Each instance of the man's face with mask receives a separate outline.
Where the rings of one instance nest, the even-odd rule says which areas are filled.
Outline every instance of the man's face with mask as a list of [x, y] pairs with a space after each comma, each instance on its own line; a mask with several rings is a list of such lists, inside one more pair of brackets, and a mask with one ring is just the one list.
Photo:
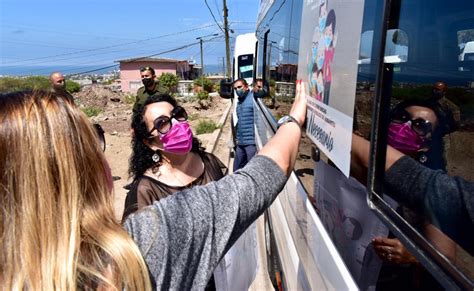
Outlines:
[[143, 83], [145, 87], [149, 88], [153, 86], [154, 84], [155, 75], [150, 71], [149, 70], [145, 70], [145, 71], [140, 72], [142, 83]]
[[244, 97], [247, 93], [248, 89], [248, 85], [244, 84], [242, 81], [239, 81], [235, 82], [233, 87], [238, 97]]
[[254, 83], [253, 92], [254, 96], [258, 98], [264, 97], [266, 93], [264, 88], [263, 83], [262, 81], [256, 81], [255, 85]]
[[447, 89], [447, 87], [445, 83], [440, 81], [441, 82], [436, 82], [433, 86], [432, 93], [433, 97], [439, 100], [445, 96]]

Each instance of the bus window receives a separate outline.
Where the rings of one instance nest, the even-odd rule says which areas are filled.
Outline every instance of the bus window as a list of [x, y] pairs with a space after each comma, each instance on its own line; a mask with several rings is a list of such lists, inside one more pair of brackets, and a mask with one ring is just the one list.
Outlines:
[[[471, 183], [474, 182], [474, 170], [472, 166], [474, 162], [474, 120], [474, 77], [471, 63], [471, 42], [474, 54], [473, 32], [474, 28], [474, 2], [469, 0], [456, 1], [453, 5], [446, 5], [446, 1], [435, 0], [393, 2], [399, 13], [391, 16], [384, 57], [387, 80], [391, 80], [382, 85], [386, 94], [382, 99], [390, 97], [387, 108], [388, 114], [376, 122], [385, 125], [383, 142], [399, 150], [424, 167], [445, 173], [450, 176], [459, 176]], [[375, 205], [379, 196], [392, 206], [392, 210], [381, 209], [390, 217], [401, 217], [391, 221], [396, 228], [403, 229], [403, 234], [423, 249], [421, 253], [413, 252], [421, 258], [423, 254], [444, 266], [445, 271], [457, 278], [464, 277], [464, 287], [472, 283], [474, 266], [473, 262], [474, 244], [473, 222], [465, 210], [466, 206], [459, 196], [452, 198], [453, 192], [445, 190], [441, 187], [432, 188], [436, 181], [410, 176], [410, 169], [405, 169], [404, 173], [387, 172], [385, 178], [386, 185], [396, 185], [385, 189], [378, 189], [378, 194], [372, 198]], [[360, 75], [358, 89], [373, 96], [374, 88], [373, 78], [374, 66], [365, 69], [359, 68]], [[437, 204], [429, 195], [437, 195], [443, 199], [460, 199], [452, 205], [457, 205], [457, 209], [443, 209], [447, 204]], [[422, 190], [426, 198], [416, 203], [410, 203], [400, 197], [419, 194]], [[358, 110], [359, 124], [366, 125], [362, 100], [358, 100]], [[383, 173], [375, 173], [375, 181], [383, 185]], [[398, 52], [394, 54], [388, 42], [395, 40]], [[393, 62], [394, 55], [407, 57], [401, 62]], [[429, 278], [424, 284], [436, 284], [435, 279]], [[393, 264], [383, 254], [379, 254], [387, 264]], [[396, 205], [390, 204], [388, 197], [396, 199]], [[362, 129], [364, 135], [368, 135], [368, 129], [365, 125]], [[403, 225], [408, 225], [417, 231], [410, 231]], [[423, 189], [431, 189], [429, 194]], [[418, 242], [428, 242], [427, 246]], [[396, 177], [398, 182], [391, 182]], [[392, 189], [403, 189], [398, 192]], [[364, 95], [358, 91], [359, 97]]]
[[[458, 45], [459, 49], [459, 60], [463, 66], [459, 66], [459, 71], [472, 71], [472, 64], [474, 64], [474, 29], [467, 29], [465, 30], [461, 30], [457, 32]], [[471, 64], [471, 67], [466, 66], [467, 63]]]
[[245, 78], [243, 79], [252, 78], [253, 76], [253, 57], [250, 53], [249, 55], [242, 55], [238, 57], [238, 71], [239, 77], [237, 78]]
[[[406, 62], [408, 58], [408, 48], [409, 46], [407, 33], [402, 30], [398, 29], [391, 29], [387, 31], [387, 37], [385, 47], [385, 63], [397, 63]], [[373, 31], [364, 31], [361, 36], [361, 42], [360, 49], [359, 64], [369, 64], [371, 59], [372, 53]]]
[[[302, 7], [300, 3], [285, 1], [280, 5], [275, 5], [267, 12], [267, 19], [271, 20], [271, 30], [257, 31], [257, 36], [259, 40], [259, 53], [257, 56], [257, 77], [263, 77], [270, 87], [269, 93], [271, 94], [260, 104], [264, 104], [274, 120], [277, 120], [281, 117], [288, 114], [295, 94], [295, 84], [298, 67], [298, 54]], [[295, 172], [309, 195], [312, 199], [314, 174], [313, 173], [314, 162], [311, 158], [312, 143], [307, 137], [303, 137], [295, 167]], [[260, 26], [266, 28], [265, 20]]]

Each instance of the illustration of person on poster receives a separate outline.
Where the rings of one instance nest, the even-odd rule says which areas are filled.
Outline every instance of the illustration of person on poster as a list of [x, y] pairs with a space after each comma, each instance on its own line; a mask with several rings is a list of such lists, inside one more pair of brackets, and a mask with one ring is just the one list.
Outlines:
[[312, 47], [312, 60], [309, 65], [308, 72], [310, 72], [309, 79], [309, 91], [312, 97], [328, 105], [329, 99], [329, 95], [332, 78], [331, 71], [331, 65], [333, 61], [336, 42], [336, 15], [334, 10], [332, 8], [328, 13], [328, 0], [321, 0], [319, 5], [318, 18], [318, 24], [314, 29]]
[[332, 8], [327, 15], [325, 26], [323, 34], [325, 51], [324, 56], [323, 70], [324, 90], [324, 96], [323, 103], [328, 105], [329, 99], [329, 95], [331, 84], [332, 79], [331, 70], [331, 65], [333, 61], [336, 42], [336, 17], [335, 13]]

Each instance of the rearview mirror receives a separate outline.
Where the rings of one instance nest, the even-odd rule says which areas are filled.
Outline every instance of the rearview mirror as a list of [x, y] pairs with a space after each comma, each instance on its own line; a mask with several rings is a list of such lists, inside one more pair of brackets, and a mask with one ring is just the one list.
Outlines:
[[233, 85], [232, 79], [228, 78], [227, 78], [220, 80], [220, 85], [219, 94], [222, 98], [229, 99], [233, 97], [233, 90], [232, 83]]

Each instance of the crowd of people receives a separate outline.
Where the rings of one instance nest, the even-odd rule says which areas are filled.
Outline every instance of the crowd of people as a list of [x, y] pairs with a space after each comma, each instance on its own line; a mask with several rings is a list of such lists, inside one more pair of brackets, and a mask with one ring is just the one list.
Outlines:
[[[206, 153], [190, 128], [186, 111], [156, 80], [153, 68], [145, 67], [139, 70], [144, 86], [138, 90], [131, 123], [132, 145], [129, 172], [133, 180], [126, 198], [122, 222], [116, 221], [113, 206], [113, 188], [111, 172], [103, 152], [102, 132], [90, 122], [74, 103], [74, 99], [65, 89], [64, 76], [58, 72], [51, 74], [51, 92], [27, 91], [0, 95], [0, 199], [1, 211], [0, 284], [6, 289], [120, 289], [139, 290], [162, 289], [184, 290], [193, 289], [213, 289], [212, 274], [220, 260], [244, 231], [272, 202], [284, 186], [295, 163], [306, 114], [306, 99], [305, 86], [300, 80], [296, 85], [296, 95], [289, 115], [280, 119], [278, 131], [257, 154], [253, 121], [253, 99], [266, 96], [268, 90], [261, 79], [255, 80], [252, 90], [243, 78], [232, 83], [237, 96], [236, 155], [232, 174], [228, 174], [226, 166], [212, 154]], [[415, 211], [427, 206], [432, 210], [421, 225], [433, 224], [470, 253], [474, 252], [472, 229], [474, 218], [474, 184], [461, 178], [448, 176], [444, 170], [443, 136], [456, 127], [447, 125], [451, 117], [436, 97], [426, 101], [408, 101], [400, 103], [392, 110], [388, 134], [385, 184], [387, 193], [400, 202], [400, 213], [405, 206]], [[385, 262], [403, 264], [418, 262], [397, 239], [377, 237], [372, 241], [376, 252]], [[361, 165], [356, 169], [368, 168], [370, 142], [354, 134], [352, 138], [352, 163]]]

